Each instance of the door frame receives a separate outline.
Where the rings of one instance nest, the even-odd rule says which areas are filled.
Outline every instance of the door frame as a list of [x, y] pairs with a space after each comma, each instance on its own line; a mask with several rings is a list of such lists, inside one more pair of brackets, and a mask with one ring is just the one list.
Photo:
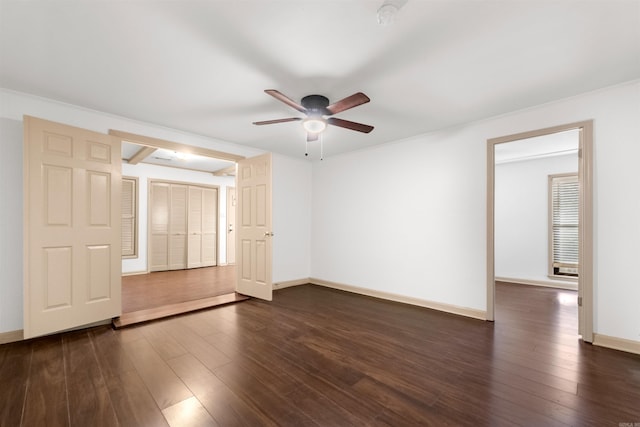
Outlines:
[[[137, 134], [115, 129], [109, 129], [108, 134], [118, 138], [122, 141], [139, 145], [142, 147], [159, 148], [168, 149], [173, 151], [186, 152], [202, 156], [231, 161], [235, 163], [233, 167], [235, 170], [238, 161], [247, 158], [244, 156], [229, 153], [181, 143], [143, 135]], [[149, 252], [149, 246], [147, 242], [147, 269], [146, 273], [150, 273], [149, 266], [150, 259]], [[218, 222], [220, 214], [220, 199], [221, 197], [220, 190], [218, 190]], [[218, 238], [216, 253], [218, 266], [219, 264], [219, 240]], [[147, 239], [150, 239], [148, 234]]]
[[[226, 265], [236, 265], [236, 257], [237, 245], [236, 238], [237, 234], [234, 228], [234, 235], [233, 239], [230, 239], [229, 236], [230, 215], [229, 215], [233, 201], [230, 196], [231, 190], [233, 190], [235, 199], [237, 200], [236, 186], [226, 186], [226, 228], [225, 226], [226, 233]], [[229, 263], [229, 242], [233, 240], [234, 244], [234, 256], [233, 263]], [[234, 208], [235, 213], [236, 213], [233, 218], [233, 223], [231, 223], [231, 227], [237, 227], [237, 210], [235, 207], [237, 207], [237, 202]]]
[[486, 320], [495, 321], [495, 180], [495, 146], [499, 144], [576, 129], [580, 130], [578, 158], [578, 174], [580, 185], [579, 224], [579, 265], [578, 296], [581, 303], [579, 307], [579, 333], [585, 342], [593, 342], [593, 306], [594, 302], [593, 293], [593, 196], [593, 120], [588, 120], [494, 138], [487, 139], [487, 280], [486, 284], [487, 294], [487, 301]]

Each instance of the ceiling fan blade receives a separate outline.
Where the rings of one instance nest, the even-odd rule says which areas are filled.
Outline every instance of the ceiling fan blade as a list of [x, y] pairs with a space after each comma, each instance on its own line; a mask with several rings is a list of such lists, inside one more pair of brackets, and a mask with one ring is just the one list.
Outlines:
[[296, 117], [292, 118], [288, 118], [280, 119], [269, 120], [263, 121], [253, 122], [254, 125], [264, 125], [280, 123], [296, 121], [298, 121], [302, 120], [302, 118]]
[[366, 103], [370, 101], [370, 98], [363, 93], [359, 92], [352, 95], [334, 103], [328, 106], [327, 109], [331, 115], [344, 111], [349, 109]]
[[332, 117], [327, 119], [327, 122], [332, 125], [348, 129], [365, 133], [371, 132], [375, 128], [372, 126], [363, 124], [342, 119]]
[[272, 96], [280, 101], [301, 112], [306, 113], [307, 110], [301, 105], [292, 100], [280, 92], [273, 89], [269, 89], [264, 92]]
[[308, 132], [307, 135], [307, 142], [313, 142], [318, 140], [319, 135], [318, 133], [314, 133]]

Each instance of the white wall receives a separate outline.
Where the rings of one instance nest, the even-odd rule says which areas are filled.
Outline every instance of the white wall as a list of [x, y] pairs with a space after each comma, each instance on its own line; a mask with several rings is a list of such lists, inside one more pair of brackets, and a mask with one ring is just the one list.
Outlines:
[[272, 197], [273, 209], [273, 269], [272, 273], [273, 283], [310, 278], [310, 261], [311, 201], [311, 185], [312, 167], [310, 162], [304, 159], [296, 159], [280, 155], [274, 154], [272, 158], [272, 176], [273, 192]]
[[470, 308], [485, 310], [485, 186], [484, 143], [466, 128], [430, 136], [424, 136], [330, 158], [314, 163], [313, 186], [312, 277], [339, 283]]
[[2, 148], [2, 154], [0, 158], [0, 199], [2, 203], [0, 207], [0, 332], [22, 329], [23, 313], [23, 271], [22, 267], [23, 253], [23, 149], [22, 151], [23, 128], [21, 121], [0, 118], [0, 144]]
[[130, 165], [125, 163], [121, 166], [123, 176], [139, 177], [138, 200], [139, 204], [138, 219], [138, 239], [139, 249], [137, 258], [123, 259], [122, 266], [122, 273], [142, 272], [147, 271], [148, 218], [148, 179], [163, 180], [219, 186], [218, 205], [218, 252], [217, 256], [218, 264], [225, 264], [227, 259], [226, 254], [226, 188], [235, 186], [235, 177], [216, 177], [210, 173], [200, 172], [147, 164]]
[[[119, 130], [249, 157], [261, 154], [263, 151], [133, 120], [25, 94], [0, 89], [0, 141], [4, 152], [0, 159], [0, 172], [2, 196], [13, 203], [0, 205], [1, 234], [0, 241], [0, 333], [22, 329], [23, 322], [22, 235], [23, 222], [22, 201], [22, 121], [24, 114], [104, 133], [111, 129]], [[311, 163], [276, 155], [274, 163], [278, 169], [273, 172], [274, 193], [273, 210], [275, 231], [278, 235], [274, 242], [273, 279], [281, 281], [309, 277], [310, 194], [303, 187], [309, 188]], [[140, 270], [136, 263], [146, 263], [146, 260], [131, 260], [125, 263], [128, 271]], [[184, 180], [189, 174], [184, 170], [175, 180]], [[146, 213], [140, 212], [141, 217], [146, 218]], [[124, 174], [130, 173], [124, 166]]]
[[495, 165], [495, 277], [518, 279], [540, 283], [549, 282], [548, 253], [549, 233], [548, 228], [548, 175], [563, 173], [578, 173], [578, 161], [577, 154], [506, 163]]
[[321, 279], [486, 311], [486, 141], [491, 138], [590, 119], [594, 120], [595, 241], [594, 316], [596, 333], [632, 340], [640, 341], [640, 288], [634, 266], [640, 258], [640, 169], [636, 166], [640, 153], [640, 80], [448, 130], [424, 135], [315, 162], [313, 171], [312, 276]]

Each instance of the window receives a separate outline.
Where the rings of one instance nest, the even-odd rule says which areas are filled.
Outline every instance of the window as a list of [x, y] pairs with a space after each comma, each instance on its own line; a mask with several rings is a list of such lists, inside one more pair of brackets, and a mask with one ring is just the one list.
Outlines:
[[550, 275], [554, 277], [573, 278], [578, 278], [579, 242], [578, 234], [579, 228], [579, 184], [578, 175], [574, 174], [549, 175], [550, 223], [550, 250], [551, 254]]
[[137, 258], [137, 199], [138, 179], [134, 177], [122, 177], [122, 199], [121, 208], [122, 216], [121, 223], [122, 235], [121, 239], [122, 243], [122, 258]]

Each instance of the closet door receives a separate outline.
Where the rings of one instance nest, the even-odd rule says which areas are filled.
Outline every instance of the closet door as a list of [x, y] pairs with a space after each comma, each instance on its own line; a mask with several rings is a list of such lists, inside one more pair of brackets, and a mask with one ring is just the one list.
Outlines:
[[151, 248], [149, 256], [150, 258], [149, 267], [150, 271], [164, 271], [168, 269], [169, 261], [168, 246], [169, 248], [169, 235], [170, 185], [165, 183], [152, 182], [150, 186], [150, 198], [151, 202], [149, 207], [150, 211], [149, 219], [150, 221], [150, 235], [149, 240]]
[[202, 266], [213, 266], [217, 265], [217, 250], [218, 202], [218, 190], [210, 188], [203, 189], [202, 210]]
[[170, 215], [169, 226], [170, 234], [168, 252], [169, 250], [169, 270], [185, 269], [187, 267], [186, 258], [187, 249], [186, 245], [187, 241], [187, 200], [188, 186], [176, 184], [170, 184]]
[[196, 268], [202, 266], [202, 229], [203, 223], [202, 219], [203, 209], [203, 189], [199, 187], [191, 186], [189, 188], [189, 202], [188, 209], [189, 213], [188, 222], [188, 257], [187, 268]]

